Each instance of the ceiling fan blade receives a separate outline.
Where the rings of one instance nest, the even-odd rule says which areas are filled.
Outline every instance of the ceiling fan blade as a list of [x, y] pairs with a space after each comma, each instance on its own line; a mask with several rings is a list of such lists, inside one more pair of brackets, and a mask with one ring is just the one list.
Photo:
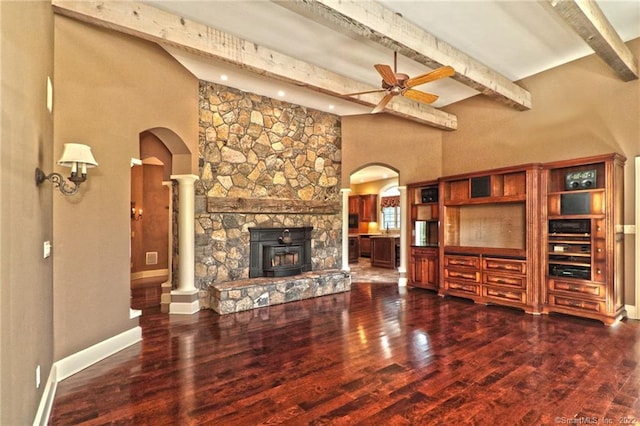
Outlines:
[[390, 86], [394, 86], [398, 85], [398, 81], [393, 71], [389, 65], [377, 64], [373, 66], [378, 72], [381, 76], [384, 82]]
[[371, 112], [373, 114], [380, 112], [384, 109], [389, 102], [395, 95], [391, 93], [387, 93]]
[[371, 93], [382, 92], [386, 90], [384, 89], [376, 89], [374, 90], [366, 91], [347, 94], [343, 95], [346, 96], [353, 96], [365, 94]]
[[420, 85], [425, 83], [443, 78], [452, 76], [455, 74], [455, 70], [450, 66], [445, 66], [425, 74], [408, 79], [405, 84], [405, 87], [409, 88]]
[[404, 96], [417, 101], [429, 104], [435, 102], [439, 97], [439, 96], [429, 93], [418, 91], [413, 89], [409, 89], [404, 92]]

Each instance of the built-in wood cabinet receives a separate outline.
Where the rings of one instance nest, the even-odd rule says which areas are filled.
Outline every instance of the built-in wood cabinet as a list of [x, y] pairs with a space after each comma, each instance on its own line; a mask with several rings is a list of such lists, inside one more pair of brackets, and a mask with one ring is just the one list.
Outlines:
[[411, 247], [411, 251], [409, 261], [409, 273], [410, 285], [423, 288], [437, 291], [439, 286], [438, 279], [438, 249], [430, 247]]
[[542, 288], [543, 312], [557, 312], [592, 318], [610, 324], [624, 316], [623, 213], [623, 171], [625, 158], [616, 154], [546, 164], [544, 175], [544, 187], [546, 191], [547, 214], [545, 218], [544, 240], [544, 284]]
[[409, 255], [409, 285], [437, 291], [439, 286], [439, 270], [438, 266], [439, 260], [438, 246], [439, 236], [439, 189], [437, 180], [408, 184], [407, 189], [407, 198], [410, 204], [409, 228], [411, 244]]
[[439, 294], [470, 298], [477, 302], [506, 305], [520, 308], [531, 313], [540, 313], [539, 287], [540, 277], [540, 185], [541, 165], [525, 165], [469, 174], [440, 178], [440, 274]]
[[407, 194], [411, 209], [409, 217], [409, 285], [437, 290], [440, 295], [469, 298], [479, 303], [504, 305], [519, 308], [529, 313], [561, 313], [591, 318], [610, 324], [625, 316], [624, 301], [624, 283], [623, 186], [625, 158], [617, 153], [599, 156], [540, 164], [530, 164], [446, 177], [434, 181], [408, 184]]

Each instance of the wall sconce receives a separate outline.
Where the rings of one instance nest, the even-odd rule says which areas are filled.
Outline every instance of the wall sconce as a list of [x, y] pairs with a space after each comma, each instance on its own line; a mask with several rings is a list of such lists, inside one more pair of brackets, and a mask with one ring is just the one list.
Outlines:
[[[63, 153], [57, 164], [63, 166], [71, 168], [71, 174], [67, 179], [75, 184], [73, 186], [67, 185], [67, 180], [61, 174], [53, 172], [47, 176], [40, 168], [36, 168], [35, 175], [36, 185], [38, 186], [47, 179], [65, 195], [73, 195], [78, 192], [80, 184], [86, 180], [87, 168], [98, 166], [98, 164], [92, 154], [90, 147], [86, 145], [73, 143], [68, 143], [64, 145]], [[80, 174], [77, 173], [80, 167]]]
[[131, 219], [134, 220], [140, 220], [142, 219], [143, 209], [140, 209], [142, 208], [136, 210], [136, 207], [135, 202], [131, 202]]

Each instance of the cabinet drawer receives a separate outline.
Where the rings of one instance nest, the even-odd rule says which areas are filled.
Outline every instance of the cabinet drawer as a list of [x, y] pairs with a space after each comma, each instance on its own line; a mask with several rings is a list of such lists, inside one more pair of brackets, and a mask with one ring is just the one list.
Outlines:
[[411, 255], [424, 256], [437, 256], [438, 254], [437, 249], [429, 248], [411, 248]]
[[507, 301], [521, 303], [526, 303], [526, 293], [523, 291], [513, 291], [509, 289], [504, 289], [488, 287], [483, 287], [483, 295], [484, 297], [501, 301]]
[[454, 279], [479, 283], [480, 281], [480, 271], [475, 271], [460, 269], [455, 269], [445, 268], [444, 273], [445, 279], [450, 278]]
[[522, 260], [512, 259], [486, 258], [483, 258], [483, 269], [486, 271], [496, 271], [507, 272], [515, 274], [519, 274], [526, 275], [526, 262]]
[[445, 255], [444, 259], [445, 267], [450, 266], [460, 267], [464, 267], [478, 269], [480, 268], [479, 257], [475, 256]]
[[560, 295], [549, 294], [549, 303], [550, 305], [559, 307], [585, 311], [596, 313], [605, 313], [605, 301], [583, 300], [564, 296]]
[[548, 289], [552, 292], [561, 292], [577, 294], [590, 297], [603, 298], [605, 297], [605, 285], [600, 283], [592, 282], [586, 282], [582, 281], [578, 282], [574, 282], [551, 279], [548, 282]]
[[466, 295], [471, 295], [480, 296], [480, 285], [476, 284], [460, 282], [446, 280], [444, 281], [445, 289], [452, 293], [456, 293]]
[[485, 272], [483, 275], [483, 281], [485, 284], [507, 286], [517, 288], [525, 288], [526, 284], [526, 279], [524, 276], [510, 275], [503, 274], [490, 272]]

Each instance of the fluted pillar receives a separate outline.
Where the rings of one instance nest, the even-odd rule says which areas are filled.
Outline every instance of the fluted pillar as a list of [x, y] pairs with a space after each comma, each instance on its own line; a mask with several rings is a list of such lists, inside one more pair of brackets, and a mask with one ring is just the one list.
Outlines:
[[178, 256], [179, 260], [178, 269], [178, 288], [171, 292], [171, 303], [169, 313], [174, 314], [192, 314], [199, 311], [198, 291], [195, 287], [195, 225], [195, 193], [194, 182], [199, 179], [198, 175], [172, 175], [171, 179], [176, 180], [178, 184]]

